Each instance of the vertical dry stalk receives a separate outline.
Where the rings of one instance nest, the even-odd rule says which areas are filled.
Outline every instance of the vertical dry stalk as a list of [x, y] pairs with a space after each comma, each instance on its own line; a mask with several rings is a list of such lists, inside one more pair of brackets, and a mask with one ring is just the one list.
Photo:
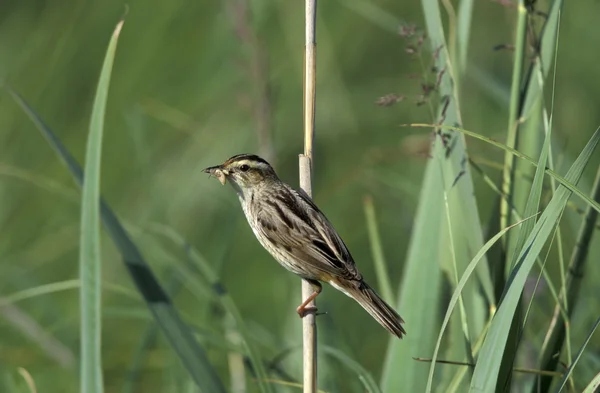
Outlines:
[[[304, 69], [304, 154], [299, 157], [300, 171], [300, 187], [312, 198], [312, 186], [311, 182], [315, 118], [316, 68], [316, 0], [305, 0], [305, 44]], [[317, 389], [317, 332], [315, 311], [309, 311], [302, 320], [303, 326], [303, 393], [315, 393]], [[302, 281], [302, 300], [308, 298], [314, 291], [308, 282]], [[308, 306], [315, 306], [314, 300]]]

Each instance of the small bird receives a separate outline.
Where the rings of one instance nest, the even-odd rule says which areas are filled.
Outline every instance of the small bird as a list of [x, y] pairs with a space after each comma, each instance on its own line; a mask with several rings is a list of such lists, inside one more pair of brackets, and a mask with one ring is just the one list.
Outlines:
[[310, 283], [315, 291], [297, 309], [299, 316], [303, 317], [309, 309], [307, 305], [322, 291], [321, 282], [326, 282], [355, 300], [378, 322], [391, 333], [400, 338], [406, 333], [402, 325], [404, 322], [395, 310], [382, 300], [376, 292], [365, 282], [345, 244], [325, 216], [303, 190], [294, 189], [280, 180], [269, 163], [257, 155], [241, 154], [232, 157], [220, 165], [207, 168], [203, 171], [215, 177], [224, 185], [228, 180], [237, 193], [247, 220], [259, 242], [281, 265]]

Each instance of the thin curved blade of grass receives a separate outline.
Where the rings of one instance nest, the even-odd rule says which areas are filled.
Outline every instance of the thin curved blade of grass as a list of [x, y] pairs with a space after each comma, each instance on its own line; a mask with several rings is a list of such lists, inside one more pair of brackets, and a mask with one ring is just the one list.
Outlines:
[[400, 25], [405, 23], [399, 19], [392, 13], [386, 11], [373, 2], [365, 0], [359, 0], [349, 1], [339, 0], [339, 4], [346, 7], [362, 17], [389, 32], [396, 34]]
[[79, 203], [80, 197], [79, 193], [77, 191], [68, 188], [64, 186], [59, 182], [28, 170], [0, 163], [0, 176], [6, 176], [21, 180], [34, 186], [54, 194], [56, 194], [71, 201]]
[[60, 367], [72, 369], [78, 362], [75, 355], [67, 345], [60, 341], [47, 326], [41, 324], [32, 316], [26, 311], [0, 297], [0, 316], [2, 317], [3, 325], [11, 328], [36, 347], [38, 353], [44, 354], [44, 356], [56, 362]]
[[18, 373], [22, 378], [24, 380], [29, 392], [32, 393], [37, 393], [38, 391], [34, 380], [32, 376], [25, 368], [19, 367], [17, 369]]
[[[36, 286], [38, 287], [29, 288], [16, 292], [1, 298], [0, 305], [16, 303], [27, 299], [63, 291], [76, 289], [80, 288], [80, 279], [73, 279], [71, 280], [67, 280]], [[102, 285], [104, 288], [123, 295], [135, 300], [139, 299], [136, 293], [124, 287], [114, 284], [104, 282]]]
[[586, 387], [582, 393], [594, 393], [598, 392], [598, 388], [600, 387], [600, 371], [599, 373], [595, 375], [595, 376]]
[[[215, 297], [234, 320], [237, 330], [241, 336], [243, 347], [247, 352], [259, 386], [262, 392], [271, 392], [272, 388], [271, 384], [267, 383], [268, 378], [262, 361], [260, 355], [252, 343], [246, 324], [233, 299], [229, 294], [211, 265], [205, 260], [198, 250], [185, 240], [185, 238], [172, 228], [167, 226], [154, 224], [151, 229], [156, 233], [167, 238], [179, 246], [185, 251], [194, 267], [198, 269], [202, 275], [207, 281]], [[191, 277], [192, 272], [188, 270], [183, 270], [184, 276]], [[183, 269], [187, 268], [179, 266]]]
[[[150, 267], [144, 259], [139, 250], [127, 234], [123, 226], [109, 206], [104, 200], [100, 197], [100, 212], [103, 224], [122, 256], [123, 261], [137, 288], [143, 297], [154, 317], [190, 375], [202, 392], [225, 393], [225, 389], [220, 379], [202, 349], [198, 344], [189, 328], [184, 322], [168, 296], [160, 285]], [[11, 95], [33, 122], [67, 167], [79, 185], [83, 183], [84, 172], [76, 161], [55, 134], [21, 96], [12, 89], [8, 89]]]
[[330, 356], [335, 358], [339, 361], [345, 366], [349, 369], [356, 373], [356, 374], [363, 385], [367, 392], [372, 393], [381, 393], [381, 391], [370, 373], [365, 369], [357, 362], [341, 351], [335, 348], [325, 345], [320, 346], [320, 351]]
[[[532, 165], [537, 167], [537, 161], [526, 155], [495, 140], [465, 129], [458, 127], [443, 125], [416, 123], [405, 125], [410, 127], [439, 128], [457, 131], [465, 135], [472, 137], [509, 152], [517, 157], [526, 161]], [[563, 186], [583, 200], [595, 210], [600, 213], [600, 204], [594, 200], [566, 178], [560, 175], [554, 171], [549, 169], [545, 169], [545, 173], [553, 178], [562, 186]]]
[[534, 217], [529, 217], [510, 226], [497, 233], [494, 237], [487, 241], [485, 245], [481, 248], [467, 266], [456, 287], [448, 305], [446, 312], [438, 337], [432, 358], [427, 384], [426, 391], [428, 393], [432, 391], [433, 385], [433, 379], [436, 363], [444, 332], [450, 320], [450, 317], [459, 299], [461, 293], [464, 288], [466, 283], [483, 257], [494, 244], [507, 232], [511, 229], [524, 222], [528, 221]]
[[101, 337], [102, 333], [102, 307], [101, 303], [102, 291], [101, 251], [100, 236], [100, 215], [99, 206], [102, 145], [106, 107], [111, 75], [119, 35], [125, 20], [121, 20], [117, 25], [111, 38], [102, 68], [93, 105], [85, 157], [85, 171], [87, 175], [82, 186], [81, 223], [79, 260], [80, 294], [80, 358], [80, 388], [82, 392], [99, 393], [104, 392], [102, 365]]
[[600, 317], [598, 317], [590, 331], [586, 337], [585, 340], [568, 369], [565, 373], [557, 388], [555, 389], [555, 393], [558, 393], [562, 391], [570, 377], [574, 369], [577, 365], [585, 349], [589, 343], [596, 330], [600, 325]]
[[[493, 320], [488, 334], [485, 340], [476, 365], [469, 392], [489, 392], [495, 390], [502, 359], [501, 354], [504, 352], [511, 324], [528, 275], [538, 256], [550, 235], [554, 230], [572, 192], [565, 187], [559, 187], [534, 227], [519, 255], [517, 264], [508, 280], [508, 287], [505, 291], [502, 302]], [[594, 134], [566, 175], [568, 181], [576, 184], [581, 176], [600, 139], [600, 128]]]
[[384, 254], [378, 227], [374, 204], [372, 198], [369, 196], [365, 198], [363, 203], [364, 207], [367, 226], [367, 230], [371, 247], [372, 255], [378, 281], [378, 285], [382, 298], [387, 302], [391, 304], [393, 303], [393, 294]]

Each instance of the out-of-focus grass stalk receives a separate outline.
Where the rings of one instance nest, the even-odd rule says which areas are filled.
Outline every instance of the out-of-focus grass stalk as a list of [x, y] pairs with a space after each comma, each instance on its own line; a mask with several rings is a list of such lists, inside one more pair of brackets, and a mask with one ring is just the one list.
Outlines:
[[70, 368], [76, 365], [76, 358], [70, 348], [64, 344], [56, 337], [51, 333], [47, 326], [40, 325], [39, 322], [24, 310], [15, 305], [13, 300], [9, 297], [0, 297], [0, 316], [6, 325], [10, 325], [23, 336], [36, 344], [43, 353], [63, 368]]
[[252, 110], [256, 123], [257, 137], [260, 155], [272, 164], [276, 164], [276, 158], [271, 135], [272, 121], [272, 110], [270, 92], [271, 89], [268, 68], [268, 59], [253, 27], [252, 27], [250, 11], [251, 2], [247, 0], [229, 0], [227, 5], [234, 24], [236, 35], [243, 45], [248, 49], [247, 58], [244, 65], [247, 70], [248, 78], [254, 85], [251, 94]]
[[460, 78], [467, 68], [467, 57], [470, 34], [472, 24], [471, 23], [473, 12], [474, 0], [461, 0], [458, 7], [457, 26], [457, 45], [456, 52], [457, 56], [453, 62], [458, 70], [457, 77], [460, 82]]
[[[151, 320], [146, 328], [142, 333], [137, 347], [132, 359], [130, 368], [123, 384], [122, 393], [132, 393], [136, 391], [135, 387], [140, 377], [144, 361], [148, 351], [156, 342], [159, 332], [159, 327], [154, 320]], [[178, 292], [181, 287], [181, 284], [174, 272], [171, 272], [169, 281], [165, 284], [165, 290], [170, 296], [174, 296]]]
[[81, 330], [80, 344], [81, 356], [81, 365], [80, 386], [81, 392], [92, 393], [100, 393], [104, 392], [102, 365], [101, 334], [101, 314], [102, 280], [100, 242], [100, 207], [98, 202], [100, 198], [100, 180], [102, 144], [105, 112], [112, 68], [119, 35], [124, 22], [122, 19], [117, 25], [111, 38], [101, 72], [92, 110], [85, 160], [85, 177], [82, 188], [81, 229], [79, 262], [81, 287], [80, 292]]
[[[313, 146], [315, 126], [316, 78], [316, 0], [305, 0], [305, 43], [304, 66], [304, 154], [299, 156], [300, 175], [300, 187], [312, 198], [312, 184]], [[303, 334], [303, 393], [315, 393], [317, 389], [317, 332], [315, 311], [310, 311], [302, 318]], [[302, 280], [302, 302], [313, 294], [313, 290], [310, 284]], [[316, 310], [314, 299], [308, 306]]]
[[394, 298], [382, 245], [381, 242], [375, 210], [372, 198], [368, 195], [364, 200], [364, 207], [368, 233], [371, 246], [372, 256], [378, 281], [378, 285], [383, 299], [390, 304], [393, 304]]
[[[252, 342], [245, 321], [233, 299], [210, 264], [204, 258], [196, 248], [189, 244], [185, 238], [172, 228], [164, 225], [154, 224], [151, 227], [152, 231], [166, 237], [183, 249], [185, 250], [191, 264], [203, 277], [207, 281], [213, 294], [223, 307], [229, 314], [235, 322], [237, 331], [243, 339], [242, 344], [246, 351], [255, 374], [260, 391], [267, 393], [273, 392], [271, 384], [267, 383], [267, 375], [259, 353]], [[202, 287], [199, 281], [194, 275], [192, 270], [183, 264], [175, 267], [179, 269], [180, 275], [187, 277], [189, 284], [199, 289]]]
[[37, 393], [38, 390], [37, 390], [35, 382], [32, 376], [25, 368], [20, 367], [17, 369], [20, 376], [22, 377], [26, 384], [28, 388], [30, 393]]
[[[511, 93], [509, 107], [509, 118], [508, 123], [506, 145], [511, 148], [516, 148], [517, 132], [519, 122], [519, 118], [521, 89], [521, 81], [524, 63], [524, 56], [526, 49], [526, 37], [527, 11], [524, 5], [524, 0], [520, 0], [517, 9], [518, 14], [516, 31], [512, 80], [511, 85]], [[500, 226], [503, 228], [508, 226], [511, 220], [510, 207], [512, 204], [512, 194], [515, 163], [515, 156], [506, 151], [503, 170], [502, 185], [502, 193], [507, 196], [507, 200], [502, 199], [500, 209], [501, 209]], [[509, 244], [507, 236], [504, 243], [505, 247]]]

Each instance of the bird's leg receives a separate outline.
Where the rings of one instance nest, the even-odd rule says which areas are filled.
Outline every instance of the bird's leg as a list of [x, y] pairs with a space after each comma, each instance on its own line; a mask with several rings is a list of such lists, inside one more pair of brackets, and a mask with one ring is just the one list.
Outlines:
[[298, 306], [296, 310], [300, 318], [303, 318], [307, 312], [312, 311], [317, 311], [317, 307], [313, 306], [308, 306], [308, 304], [314, 300], [318, 296], [322, 290], [322, 285], [318, 281], [306, 279], [306, 280], [312, 287], [314, 291], [311, 295]]

